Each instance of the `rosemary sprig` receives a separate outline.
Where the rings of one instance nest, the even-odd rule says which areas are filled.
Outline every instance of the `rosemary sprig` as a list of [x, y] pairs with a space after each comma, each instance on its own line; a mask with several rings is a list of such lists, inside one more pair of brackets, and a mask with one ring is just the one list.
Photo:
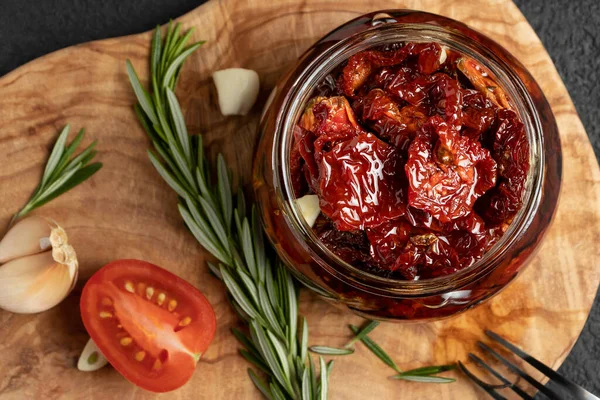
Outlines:
[[41, 181], [24, 207], [13, 216], [9, 224], [10, 226], [19, 219], [23, 217], [33, 210], [45, 204], [81, 183], [93, 175], [102, 167], [101, 163], [88, 164], [94, 157], [96, 153], [94, 149], [96, 141], [92, 143], [77, 156], [72, 157], [84, 137], [84, 129], [81, 129], [69, 145], [66, 144], [70, 128], [67, 124], [62, 130], [59, 135], [44, 169]]
[[183, 61], [203, 43], [187, 44], [192, 30], [180, 35], [181, 26], [170, 23], [164, 41], [159, 26], [154, 32], [150, 59], [151, 81], [151, 94], [144, 89], [131, 63], [127, 59], [127, 72], [138, 102], [134, 107], [141, 124], [151, 139], [155, 152], [148, 151], [150, 160], [160, 175], [179, 196], [179, 211], [185, 223], [198, 242], [218, 260], [217, 265], [208, 263], [212, 272], [224, 282], [233, 308], [248, 325], [248, 335], [234, 328], [233, 333], [245, 348], [239, 352], [259, 370], [265, 373], [266, 381], [250, 368], [249, 376], [265, 398], [276, 400], [285, 399], [322, 400], [327, 398], [327, 382], [332, 363], [327, 364], [320, 358], [320, 377], [317, 376], [313, 361], [308, 352], [308, 328], [306, 320], [302, 319], [301, 334], [298, 339], [298, 289], [290, 274], [265, 244], [264, 235], [255, 207], [247, 207], [242, 192], [238, 193], [235, 209], [230, 181], [230, 172], [222, 156], [218, 156], [216, 164], [216, 183], [212, 182], [209, 162], [205, 156], [201, 135], [189, 136], [177, 98], [174, 92]]
[[367, 324], [363, 329], [359, 330], [359, 328], [353, 325], [348, 326], [356, 336], [355, 337], [361, 336], [359, 340], [382, 361], [396, 372], [398, 373], [392, 377], [394, 379], [425, 383], [450, 383], [455, 382], [455, 378], [450, 378], [435, 376], [433, 375], [443, 372], [455, 369], [455, 365], [453, 364], [436, 366], [430, 366], [422, 367], [402, 372], [390, 356], [368, 336], [362, 332], [371, 324]]

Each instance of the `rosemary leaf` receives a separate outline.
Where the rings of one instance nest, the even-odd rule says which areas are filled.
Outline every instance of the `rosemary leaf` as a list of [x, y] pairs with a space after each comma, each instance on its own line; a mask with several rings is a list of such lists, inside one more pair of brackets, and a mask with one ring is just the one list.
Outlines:
[[[192, 172], [188, 167], [185, 157], [181, 152], [178, 145], [172, 141], [169, 141], [169, 145], [170, 153], [172, 158], [175, 162], [179, 170], [186, 180], [187, 184], [192, 188], [195, 188], [195, 181]], [[168, 136], [170, 133], [170, 131], [166, 131]]]
[[162, 43], [161, 36], [161, 29], [158, 25], [154, 31], [151, 48], [150, 66], [151, 68], [151, 76], [155, 76], [159, 73], [159, 69], [161, 54], [161, 47]]
[[[55, 179], [62, 173], [69, 162], [70, 158], [73, 154], [83, 139], [85, 131], [85, 129], [81, 129], [76, 136], [71, 142], [68, 146], [66, 146], [60, 161], [56, 167], [51, 175], [50, 180]], [[81, 154], [78, 156], [73, 159], [73, 163], [77, 165], [80, 161], [84, 166], [95, 156], [95, 152], [88, 151], [89, 147], [94, 147], [97, 141], [94, 141], [82, 154], [86, 152], [86, 157], [82, 157]], [[92, 153], [91, 157], [88, 158], [89, 153]]]
[[[168, 51], [170, 47], [170, 42], [174, 39], [172, 34], [174, 27], [171, 19], [168, 24], [167, 32], [162, 48], [159, 73], [155, 76], [162, 76], [166, 67], [168, 59]], [[155, 85], [154, 88], [158, 88], [160, 86]]]
[[207, 237], [206, 232], [201, 229], [194, 220], [187, 209], [179, 203], [178, 207], [180, 214], [184, 220], [187, 226], [197, 240], [199, 242], [214, 256], [221, 261], [226, 264], [230, 261], [227, 256], [223, 251], [216, 243], [214, 243]]
[[126, 60], [127, 74], [128, 72], [129, 79], [135, 94], [141, 107], [144, 111], [146, 115], [150, 120], [154, 124], [158, 124], [158, 120], [149, 95], [143, 88], [135, 71], [130, 61], [131, 60]]
[[242, 356], [249, 362], [266, 374], [269, 375], [270, 373], [269, 367], [265, 365], [261, 359], [248, 351], [243, 349], [238, 350]]
[[[266, 330], [266, 335], [268, 338], [272, 347], [273, 348], [284, 373], [284, 376], [288, 377], [292, 376], [290, 369], [290, 363], [288, 362], [286, 352], [283, 344], [270, 330]], [[286, 382], [290, 383], [290, 387], [291, 385], [289, 378]], [[293, 394], [293, 391], [290, 392]]]
[[85, 149], [79, 155], [75, 157], [67, 163], [66, 163], [64, 167], [56, 171], [60, 174], [61, 173], [66, 173], [74, 169], [79, 165], [86, 165], [93, 159], [97, 152], [93, 150], [98, 142], [94, 141]]
[[185, 197], [186, 192], [170, 173], [163, 166], [156, 156], [149, 150], [147, 152], [152, 164], [166, 183], [180, 196]]
[[237, 269], [236, 272], [242, 282], [246, 288], [252, 299], [252, 303], [257, 310], [260, 304], [258, 292], [258, 288], [252, 279], [245, 271], [241, 269]]
[[265, 251], [264, 246], [264, 239], [263, 235], [262, 226], [258, 216], [258, 212], [256, 211], [256, 207], [252, 207], [251, 217], [252, 219], [252, 232], [254, 241], [254, 251], [258, 273], [258, 277], [260, 282], [264, 282], [266, 274], [266, 268], [264, 268], [266, 259]]
[[265, 289], [263, 285], [258, 285], [258, 294], [259, 302], [261, 310], [265, 317], [266, 321], [270, 324], [271, 330], [277, 334], [279, 338], [284, 339], [285, 335], [283, 331], [280, 326], [276, 316], [268, 299], [268, 296]]
[[265, 397], [269, 400], [273, 400], [273, 396], [270, 389], [269, 388], [261, 378], [250, 368], [247, 369], [248, 373], [250, 377], [250, 378], [254, 384]]
[[313, 396], [312, 392], [312, 388], [310, 380], [310, 374], [308, 369], [305, 369], [302, 378], [302, 400], [312, 400]]
[[242, 223], [242, 231], [241, 242], [245, 260], [248, 266], [249, 271], [254, 280], [258, 278], [258, 272], [254, 256], [254, 252], [252, 238], [248, 220], [244, 219]]
[[[279, 304], [273, 279], [273, 274], [269, 272], [269, 273], [266, 273], [264, 285], [266, 288], [267, 293], [271, 304], [275, 307]], [[267, 259], [265, 262], [265, 268], [270, 272], [271, 268], [270, 261]], [[275, 311], [281, 314], [281, 308]], [[280, 322], [284, 325], [284, 320], [283, 322], [281, 317]], [[303, 361], [306, 357], [302, 357]]]
[[[365, 335], [360, 339], [362, 343], [364, 343], [366, 347], [385, 363], [385, 364], [389, 366], [399, 373], [401, 372], [397, 365], [385, 351], [371, 339]], [[356, 334], [360, 333], [359, 332], [359, 328], [353, 325], [350, 325], [350, 329]]]
[[308, 352], [307, 353], [308, 347], [308, 325], [306, 319], [307, 318], [302, 318], [302, 328], [301, 341], [301, 345], [300, 347], [301, 351], [300, 356], [301, 360], [305, 360], [307, 356]]
[[309, 362], [309, 368], [311, 383], [311, 385], [313, 389], [313, 393], [316, 397], [318, 385], [315, 365], [312, 357], [309, 354], [308, 358]]
[[40, 186], [43, 190], [49, 183], [50, 178], [58, 164], [60, 163], [65, 147], [66, 142], [70, 128], [71, 127], [67, 124], [60, 133], [58, 138], [53, 147], [52, 151], [48, 160], [43, 174], [42, 181]]
[[238, 329], [236, 328], [232, 328], [231, 330], [233, 334], [240, 343], [241, 344], [246, 347], [247, 350], [256, 357], [262, 360], [262, 357], [253, 342], [243, 333]]
[[257, 316], [256, 310], [241, 288], [225, 268], [221, 268], [221, 273], [223, 277], [223, 281], [229, 290], [230, 293], [246, 314], [251, 318], [256, 318]]
[[189, 168], [192, 162], [191, 153], [190, 140], [183, 115], [178, 101], [175, 95], [171, 89], [167, 87], [166, 91], [166, 95], [171, 113], [171, 117], [174, 123], [175, 131], [177, 134], [179, 143], [180, 143], [183, 151]]
[[319, 359], [320, 363], [320, 400], [327, 400], [328, 384], [328, 370], [324, 360], [320, 355]]
[[227, 246], [229, 242], [228, 240], [228, 236], [224, 227], [223, 226], [217, 211], [210, 202], [209, 202], [202, 197], [199, 197], [199, 201], [204, 213], [207, 217], [210, 224], [206, 226], [210, 227], [215, 232], [220, 242], [223, 247]]
[[457, 380], [453, 378], [448, 378], [435, 376], [413, 375], [398, 374], [391, 378], [395, 379], [415, 382], [426, 383], [451, 383]]
[[190, 196], [186, 194], [187, 195], [183, 196], [187, 209], [190, 213], [194, 221], [215, 248], [220, 248], [219, 240], [211, 227], [206, 220], [195, 203], [191, 200]]
[[[293, 352], [296, 352], [297, 342], [295, 336], [297, 332], [298, 310], [297, 295], [296, 288], [289, 273], [282, 274], [283, 280], [285, 280], [286, 284], [284, 287], [287, 294], [287, 299], [288, 309], [287, 311], [289, 316], [288, 321], [289, 329], [293, 336], [289, 337], [288, 345]], [[279, 264], [278, 270], [283, 271], [285, 270], [280, 261]]]
[[150, 128], [149, 119], [148, 119], [140, 105], [136, 103], [134, 106], [134, 110], [138, 118], [138, 120], [144, 129], [146, 133], [155, 146], [161, 146], [160, 140], [165, 140], [164, 136], [162, 136], [162, 132], [156, 131]]
[[278, 385], [276, 381], [272, 381], [270, 385], [275, 400], [287, 400], [286, 396], [283, 392], [280, 385]]
[[452, 370], [453, 370], [457, 367], [453, 364], [447, 364], [449, 365], [432, 366], [428, 366], [414, 369], [405, 371], [400, 374], [404, 376], [409, 375], [424, 375], [424, 376], [436, 374]]
[[370, 321], [360, 330], [358, 334], [343, 347], [347, 348], [351, 348], [352, 345], [363, 338], [363, 337], [367, 335], [371, 332], [379, 325], [379, 321]]
[[327, 370], [328, 376], [329, 378], [333, 369], [334, 364], [334, 360], [330, 360], [328, 364], [327, 365]]
[[312, 346], [308, 348], [310, 349], [309, 350], [314, 353], [324, 355], [347, 355], [352, 354], [354, 353], [354, 349], [341, 348], [336, 348], [325, 346]]
[[[193, 27], [186, 32], [184, 36], [182, 36], [176, 43], [174, 47], [173, 45], [173, 53], [176, 54], [180, 54], [183, 49], [189, 40], [192, 35], [194, 31]], [[197, 42], [202, 45], [202, 44], [206, 43], [203, 41]]]
[[261, 354], [266, 361], [273, 373], [276, 379], [289, 394], [293, 397], [293, 393], [288, 377], [284, 373], [281, 363], [278, 359], [277, 356], [262, 327], [258, 325], [255, 321], [252, 321], [250, 325], [251, 331], [255, 333]]
[[220, 153], [217, 159], [217, 179], [218, 185], [219, 201], [221, 208], [221, 212], [224, 217], [225, 226], [229, 229], [231, 225], [232, 215], [232, 199], [231, 186], [229, 180], [228, 170], [223, 157]]
[[246, 216], [246, 203], [244, 194], [241, 187], [238, 190], [236, 198], [237, 200], [237, 208], [239, 216], [239, 218], [245, 218]]
[[185, 59], [201, 46], [201, 43], [197, 43], [190, 46], [184, 51], [179, 54], [172, 62], [166, 71], [163, 78], [162, 84], [164, 88], [167, 88], [177, 69], [185, 60]]

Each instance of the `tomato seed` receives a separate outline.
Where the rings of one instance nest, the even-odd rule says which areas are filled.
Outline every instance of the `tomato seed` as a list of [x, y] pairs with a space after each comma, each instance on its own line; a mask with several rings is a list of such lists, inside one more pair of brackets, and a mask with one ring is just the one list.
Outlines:
[[157, 301], [158, 305], [162, 305], [164, 301], [166, 296], [165, 295], [164, 293], [159, 293], [157, 297]]
[[191, 318], [189, 317], [185, 317], [179, 322], [179, 326], [186, 326], [190, 324], [191, 320]]
[[146, 352], [144, 351], [140, 351], [135, 354], [135, 359], [140, 362], [143, 361], [146, 355]]
[[133, 293], [135, 292], [133, 285], [131, 282], [127, 281], [125, 284], [125, 288], [128, 292]]
[[146, 298], [150, 301], [154, 293], [154, 289], [151, 287], [147, 287], [146, 290]]
[[104, 318], [102, 319], [108, 318], [112, 318], [113, 316], [113, 314], [109, 312], [103, 311], [99, 313], [100, 318]]
[[173, 311], [176, 308], [177, 304], [176, 300], [170, 300], [168, 304], [168, 309], [169, 311]]
[[141, 282], [137, 284], [137, 291], [138, 295], [142, 296], [145, 292], [146, 284]]
[[132, 339], [131, 337], [125, 337], [120, 340], [120, 344], [123, 346], [127, 346], [131, 344], [133, 340]]

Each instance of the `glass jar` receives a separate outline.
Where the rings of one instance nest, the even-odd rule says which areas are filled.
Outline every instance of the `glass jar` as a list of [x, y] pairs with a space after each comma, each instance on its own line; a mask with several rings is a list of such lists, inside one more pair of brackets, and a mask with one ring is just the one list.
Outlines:
[[[361, 16], [337, 28], [313, 45], [275, 87], [268, 101], [260, 123], [261, 137], [254, 164], [254, 188], [267, 234], [279, 255], [295, 276], [309, 288], [324, 297], [347, 307], [358, 314], [371, 319], [412, 320], [437, 319], [454, 315], [477, 305], [496, 294], [518, 276], [539, 244], [550, 223], [556, 208], [561, 178], [561, 149], [558, 131], [551, 109], [540, 88], [521, 63], [494, 41], [457, 21], [425, 12], [406, 10], [386, 10]], [[473, 58], [487, 68], [512, 100], [514, 107], [524, 124], [530, 145], [530, 167], [522, 207], [503, 236], [478, 262], [453, 274], [431, 279], [411, 281], [391, 279], [367, 273], [341, 260], [320, 242], [295, 205], [290, 176], [289, 157], [294, 128], [317, 83], [350, 55], [369, 48], [393, 42], [429, 42], [433, 41]]]

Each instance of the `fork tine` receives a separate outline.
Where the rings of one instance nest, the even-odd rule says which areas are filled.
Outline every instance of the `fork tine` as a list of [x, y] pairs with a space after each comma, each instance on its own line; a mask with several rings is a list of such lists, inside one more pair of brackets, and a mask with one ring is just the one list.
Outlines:
[[533, 400], [533, 398], [524, 391], [518, 386], [514, 383], [511, 382], [505, 378], [499, 373], [474, 354], [469, 353], [469, 357], [486, 370], [501, 381], [504, 384], [508, 387], [510, 387], [513, 391], [524, 399], [529, 400]]
[[458, 365], [462, 372], [481, 388], [487, 392], [490, 396], [497, 400], [506, 400], [506, 398], [500, 394], [492, 387], [486, 383], [482, 381], [473, 374], [465, 367], [461, 361], [457, 361]]
[[518, 348], [497, 334], [489, 330], [484, 331], [489, 337], [520, 357], [529, 364], [547, 376], [554, 381], [560, 386], [570, 391], [580, 399], [598, 400], [598, 398], [570, 380], [560, 375], [537, 359]]
[[482, 342], [478, 341], [477, 344], [485, 351], [491, 354], [505, 365], [511, 370], [518, 375], [524, 379], [544, 394], [551, 399], [555, 399], [560, 400], [561, 398], [557, 393], [550, 389], [546, 387], [529, 375], [512, 363]]

